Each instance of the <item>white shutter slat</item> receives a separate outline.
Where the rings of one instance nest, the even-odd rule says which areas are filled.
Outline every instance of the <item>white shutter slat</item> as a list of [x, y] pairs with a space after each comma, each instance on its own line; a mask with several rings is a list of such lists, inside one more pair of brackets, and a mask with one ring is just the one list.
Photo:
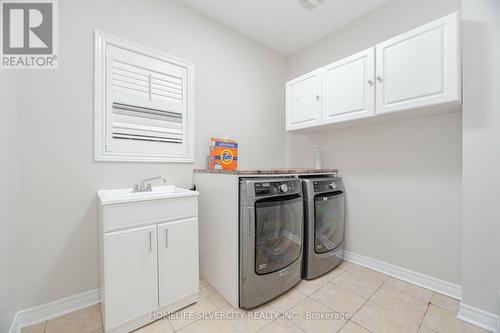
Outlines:
[[125, 140], [141, 142], [147, 141], [160, 144], [183, 144], [185, 140], [184, 125], [185, 105], [185, 87], [186, 69], [137, 53], [124, 50], [120, 48], [110, 47], [108, 54], [111, 58], [109, 59], [110, 71], [112, 117], [111, 121], [112, 131], [111, 139], [116, 140]]
[[180, 140], [182, 140], [182, 130], [178, 129], [158, 127], [146, 126], [136, 124], [124, 123], [116, 122], [116, 127], [117, 132], [124, 134], [129, 134], [146, 135], [151, 137], [170, 138]]
[[[159, 98], [167, 98], [173, 102], [182, 103], [183, 101], [183, 84], [167, 80], [168, 75], [163, 75], [159, 73], [145, 71], [141, 68], [136, 67], [124, 64], [120, 65], [128, 67], [127, 71], [117, 68], [113, 64], [112, 76], [112, 84], [113, 90], [133, 94], [137, 94], [144, 98], [149, 96], [149, 94], [156, 96]], [[112, 64], [119, 63], [115, 61]]]
[[115, 91], [120, 91], [125, 93], [134, 94], [138, 94], [146, 96], [149, 96], [149, 85], [145, 87], [137, 85], [135, 85], [129, 82], [125, 82], [115, 81], [113, 83], [113, 87]]
[[149, 88], [150, 82], [150, 74], [151, 76], [151, 83], [153, 87], [153, 94], [155, 89], [164, 90], [175, 94], [179, 94], [182, 96], [183, 85], [182, 84], [182, 80], [155, 72], [146, 71], [141, 68], [116, 61], [114, 61], [112, 74], [113, 86], [117, 85], [127, 87], [131, 86], [132, 88], [136, 85], [142, 87]]
[[136, 77], [129, 75], [125, 74], [121, 74], [117, 72], [113, 72], [112, 77], [113, 80], [113, 84], [121, 82], [127, 84], [135, 85], [148, 88], [149, 86], [149, 78], [147, 77]]
[[185, 103], [179, 103], [170, 98], [162, 98], [160, 101], [160, 98], [154, 98], [150, 101], [146, 93], [142, 93], [145, 95], [143, 97], [144, 101], [138, 102], [138, 95], [140, 98], [139, 92], [133, 95], [124, 90], [120, 88], [116, 88], [116, 89], [113, 93], [114, 98], [111, 102], [113, 101], [117, 103], [128, 105], [132, 105], [169, 112], [175, 112], [181, 114], [185, 114]]
[[149, 141], [157, 141], [177, 143], [182, 143], [182, 130], [159, 128], [152, 127], [126, 123], [122, 123], [116, 122], [114, 129], [113, 137], [122, 139], [124, 138], [128, 139], [132, 139], [137, 138], [138, 140]]
[[112, 69], [113, 76], [120, 76], [133, 79], [140, 80], [146, 82], [148, 82], [149, 78], [149, 72], [145, 71], [141, 71], [138, 67], [134, 72], [133, 68], [126, 68], [128, 67], [132, 67], [124, 64], [119, 63], [121, 62], [115, 60], [114, 62], [113, 60], [113, 71]]
[[167, 130], [175, 130], [179, 133], [182, 133], [182, 123], [173, 121], [166, 121], [155, 119], [141, 119], [136, 117], [132, 117], [125, 115], [119, 115], [119, 114], [115, 116], [114, 123], [114, 127], [121, 126], [117, 124], [130, 124], [130, 127], [140, 126], [151, 127], [153, 131], [156, 128], [163, 128]]
[[177, 94], [181, 96], [182, 96], [182, 87], [174, 87], [166, 85], [162, 85], [155, 82], [155, 78], [152, 78], [152, 83], [153, 91], [156, 89], [163, 91], [169, 92], [173, 94]]
[[162, 74], [165, 78], [167, 80], [180, 84], [183, 79], [185, 71], [185, 68], [179, 66], [168, 62], [157, 60], [156, 58], [131, 51], [118, 48], [110, 45], [108, 49], [108, 54], [114, 62], [113, 66], [120, 69], [134, 73], [143, 73], [147, 74], [152, 71]]
[[166, 86], [179, 89], [180, 90], [184, 89], [183, 88], [183, 81], [181, 80], [175, 80], [174, 78], [168, 77], [154, 76], [153, 79], [153, 83], [160, 85]]
[[112, 130], [114, 139], [122, 139], [148, 141], [160, 142], [183, 143], [183, 119], [182, 114], [178, 113], [127, 105], [117, 103], [113, 103], [113, 117]]
[[[130, 94], [128, 102], [132, 96], [137, 99], [136, 104], [143, 106], [148, 106], [152, 101], [157, 104], [168, 103], [181, 104], [185, 106], [186, 69], [167, 62], [163, 62], [151, 57], [110, 46], [108, 54], [111, 58], [111, 88], [112, 92], [118, 92], [115, 97], [119, 97], [125, 94]], [[122, 102], [121, 100], [113, 98], [113, 102]]]
[[183, 97], [181, 94], [177, 94], [166, 91], [156, 89], [152, 91], [152, 95], [155, 96], [163, 98], [167, 98], [175, 101], [175, 100], [183, 102], [182, 101]]

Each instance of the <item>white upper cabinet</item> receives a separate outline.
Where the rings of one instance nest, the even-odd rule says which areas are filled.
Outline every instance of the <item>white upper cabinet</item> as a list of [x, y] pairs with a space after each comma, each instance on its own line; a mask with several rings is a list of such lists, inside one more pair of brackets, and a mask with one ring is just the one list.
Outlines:
[[286, 83], [286, 106], [287, 130], [299, 129], [321, 124], [321, 69], [318, 70], [313, 71]]
[[[394, 118], [391, 113], [409, 110], [393, 116], [397, 118], [448, 112], [459, 109], [461, 98], [460, 47], [459, 13], [453, 13], [403, 34], [378, 44], [376, 46], [325, 66], [286, 83], [286, 131], [312, 132], [318, 128], [339, 127], [335, 124], [358, 119], [370, 120]], [[443, 105], [437, 108], [429, 106]]]
[[458, 32], [458, 14], [454, 13], [382, 43], [376, 46], [377, 113], [391, 112], [406, 109], [457, 101], [460, 100], [459, 37]]
[[323, 67], [322, 72], [323, 87], [322, 115], [322, 119], [324, 123], [328, 123], [367, 117], [374, 115], [375, 101], [375, 68], [374, 47], [356, 54]]

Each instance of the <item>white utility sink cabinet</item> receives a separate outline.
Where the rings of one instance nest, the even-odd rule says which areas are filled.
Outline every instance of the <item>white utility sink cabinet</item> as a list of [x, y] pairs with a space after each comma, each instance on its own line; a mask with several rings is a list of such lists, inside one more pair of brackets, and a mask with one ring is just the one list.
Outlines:
[[376, 45], [370, 48], [305, 74], [286, 83], [286, 131], [312, 132], [328, 128], [343, 127], [337, 125], [348, 122], [364, 123], [378, 119], [392, 119], [436, 113], [459, 111], [461, 99], [460, 42], [459, 19], [458, 13], [453, 13]]
[[198, 243], [198, 192], [183, 189], [172, 186], [154, 187], [152, 192], [132, 193], [130, 189], [108, 190], [98, 191], [99, 205], [100, 237], [99, 242], [101, 298], [105, 332], [129, 332], [158, 319], [158, 312], [166, 313], [175, 311], [197, 301], [199, 288]]

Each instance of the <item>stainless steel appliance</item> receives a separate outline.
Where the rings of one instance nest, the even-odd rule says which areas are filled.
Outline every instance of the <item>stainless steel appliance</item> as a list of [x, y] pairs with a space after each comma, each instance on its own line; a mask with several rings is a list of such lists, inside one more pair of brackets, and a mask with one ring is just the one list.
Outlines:
[[304, 229], [303, 279], [313, 279], [326, 273], [334, 268], [342, 262], [344, 249], [345, 205], [344, 193], [345, 189], [341, 177], [317, 177], [303, 179], [303, 193], [305, 220]]
[[303, 236], [303, 208], [301, 180], [293, 177], [285, 177], [281, 178], [241, 178], [240, 183], [240, 212], [239, 231], [240, 235], [239, 250], [240, 281], [239, 290], [239, 304], [241, 308], [249, 309], [262, 304], [282, 294], [291, 288], [301, 280]]

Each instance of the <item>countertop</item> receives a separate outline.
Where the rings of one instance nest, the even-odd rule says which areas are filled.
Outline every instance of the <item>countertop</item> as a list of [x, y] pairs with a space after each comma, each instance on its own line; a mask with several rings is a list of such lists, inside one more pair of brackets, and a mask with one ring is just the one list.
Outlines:
[[229, 170], [222, 170], [200, 169], [194, 169], [193, 171], [196, 173], [211, 173], [218, 174], [241, 175], [274, 175], [295, 174], [299, 175], [310, 174], [328, 174], [337, 173], [338, 169], [329, 169], [289, 168], [279, 168], [275, 169], [251, 169]]

